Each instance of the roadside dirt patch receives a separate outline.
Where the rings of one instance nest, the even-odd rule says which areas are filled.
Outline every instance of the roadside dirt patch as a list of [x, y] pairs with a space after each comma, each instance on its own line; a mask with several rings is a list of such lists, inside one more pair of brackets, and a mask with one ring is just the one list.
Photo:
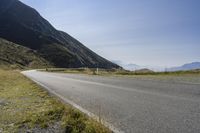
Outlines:
[[53, 124], [48, 125], [48, 127], [44, 128], [39, 127], [41, 126], [37, 126], [31, 129], [27, 126], [24, 126], [19, 129], [19, 132], [34, 133], [65, 133], [65, 130], [62, 126], [61, 128], [61, 123], [60, 122], [56, 122]]
[[8, 103], [6, 100], [2, 99], [0, 99], [0, 107], [6, 106]]

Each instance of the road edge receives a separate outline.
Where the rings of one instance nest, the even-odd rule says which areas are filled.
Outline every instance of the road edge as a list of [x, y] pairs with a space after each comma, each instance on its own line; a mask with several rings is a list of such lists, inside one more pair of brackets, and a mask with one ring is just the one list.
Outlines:
[[117, 133], [123, 133], [125, 132], [121, 131], [115, 127], [111, 124], [103, 120], [99, 121], [99, 117], [98, 116], [83, 108], [70, 100], [64, 97], [52, 90], [50, 88], [43, 84], [33, 79], [32, 79], [25, 74], [25, 72], [32, 71], [38, 71], [36, 70], [29, 70], [25, 71], [20, 72], [26, 77], [34, 82], [40, 86], [54, 96], [58, 98], [66, 104], [66, 103], [69, 104], [80, 111], [87, 115], [91, 118], [92, 118], [98, 122], [99, 122], [110, 129], [112, 132]]

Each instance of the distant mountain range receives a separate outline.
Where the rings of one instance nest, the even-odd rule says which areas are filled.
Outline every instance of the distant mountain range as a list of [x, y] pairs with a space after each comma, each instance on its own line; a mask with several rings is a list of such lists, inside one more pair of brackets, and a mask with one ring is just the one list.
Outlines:
[[187, 70], [200, 69], [200, 62], [194, 62], [186, 64], [185, 64], [181, 66], [177, 67], [168, 68], [167, 71], [180, 71], [184, 70], [182, 71]]
[[163, 71], [166, 69], [161, 67], [155, 66], [143, 66], [135, 64], [124, 64], [126, 65], [122, 65], [124, 69], [134, 71], [145, 69], [148, 69], [154, 71]]
[[194, 62], [185, 64], [181, 66], [174, 67], [168, 68], [161, 67], [151, 66], [142, 66], [135, 64], [133, 64], [129, 63], [131, 64], [126, 64], [120, 61], [112, 61], [119, 65], [123, 67], [124, 69], [133, 71], [143, 69], [147, 69], [155, 71], [183, 71], [187, 70], [200, 69], [200, 62]]
[[[77, 40], [66, 33], [62, 31], [57, 30], [34, 9], [28, 6], [17, 0], [0, 0], [0, 38], [4, 39], [10, 42], [5, 44], [7, 45], [12, 44], [16, 44], [22, 46], [26, 49], [29, 49], [36, 52], [33, 54], [37, 54], [38, 57], [43, 59], [53, 66], [58, 67], [89, 67], [112, 68], [119, 68], [119, 66], [109, 61], [98, 55], [86, 47], [81, 43]], [[3, 40], [0, 45], [5, 42]], [[11, 59], [12, 61], [15, 59]], [[3, 52], [6, 53], [6, 51]], [[1, 62], [1, 57], [0, 60]]]
[[121, 61], [117, 60], [113, 60], [111, 61], [119, 65], [120, 67], [121, 65], [124, 69], [128, 70], [132, 70], [132, 71], [141, 69], [146, 68], [141, 66], [140, 66], [136, 64], [129, 63], [129, 64], [124, 63]]

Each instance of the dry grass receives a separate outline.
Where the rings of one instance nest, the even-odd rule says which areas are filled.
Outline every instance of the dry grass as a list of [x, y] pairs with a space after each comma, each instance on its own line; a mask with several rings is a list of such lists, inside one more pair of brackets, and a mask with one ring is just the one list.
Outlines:
[[71, 133], [106, 133], [110, 132], [109, 130], [100, 124], [89, 118], [85, 115], [78, 111], [72, 108], [71, 106], [62, 104], [59, 100], [48, 95], [48, 93], [40, 88], [34, 83], [22, 75], [18, 71], [6, 70], [0, 70], [0, 132], [9, 132], [7, 133], [16, 132], [27, 132], [25, 131], [37, 128], [40, 129], [47, 129], [56, 123], [60, 123], [59, 124], [60, 131], [63, 131]]

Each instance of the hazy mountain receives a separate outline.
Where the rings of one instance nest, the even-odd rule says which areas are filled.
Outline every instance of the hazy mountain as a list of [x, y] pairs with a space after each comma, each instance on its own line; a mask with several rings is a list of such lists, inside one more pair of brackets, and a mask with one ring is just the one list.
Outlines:
[[127, 64], [119, 60], [113, 60], [111, 61], [119, 65], [120, 67], [121, 65], [124, 69], [129, 70], [138, 70], [143, 68], [145, 68], [136, 64], [132, 64], [132, 63]]
[[141, 66], [140, 66], [136, 64], [125, 64], [127, 65], [123, 65], [124, 69], [130, 70], [135, 71], [133, 70], [138, 70], [144, 68], [146, 68]]
[[152, 73], [155, 72], [151, 70], [146, 68], [142, 68], [144, 69], [135, 70], [135, 73]]
[[185, 64], [181, 66], [177, 67], [173, 67], [166, 70], [170, 71], [174, 71], [187, 70], [200, 69], [200, 62], [193, 62], [191, 63]]
[[48, 21], [41, 17], [39, 13], [34, 9], [28, 6], [17, 0], [0, 0], [0, 37], [17, 44], [22, 45], [36, 51], [41, 56], [46, 60], [58, 67], [91, 67], [114, 68], [118, 68], [119, 66], [101, 57], [86, 47], [78, 41], [66, 33], [55, 29]]
[[134, 71], [138, 70], [149, 69], [150, 71], [155, 69], [152, 68], [154, 67], [142, 66], [136, 64], [130, 63], [128, 64], [123, 62], [119, 60], [115, 60], [111, 61], [121, 66], [126, 70]]

